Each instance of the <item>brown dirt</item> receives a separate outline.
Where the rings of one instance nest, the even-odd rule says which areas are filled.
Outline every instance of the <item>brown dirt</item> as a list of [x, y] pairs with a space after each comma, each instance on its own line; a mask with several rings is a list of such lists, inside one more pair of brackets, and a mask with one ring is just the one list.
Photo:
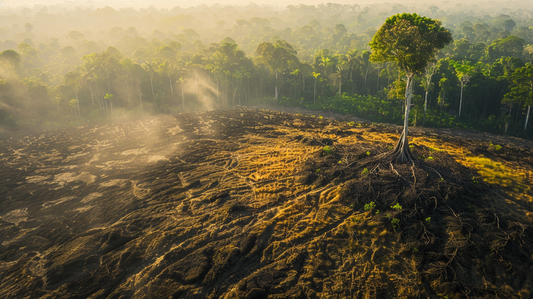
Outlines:
[[533, 191], [533, 153], [529, 142], [490, 136], [445, 134], [445, 130], [412, 129], [412, 152], [422, 160], [416, 165], [389, 165], [384, 158], [398, 136], [397, 127], [341, 121], [275, 111], [238, 109], [169, 116], [118, 124], [0, 135], [0, 298], [301, 298], [474, 297], [526, 298], [533, 294]]

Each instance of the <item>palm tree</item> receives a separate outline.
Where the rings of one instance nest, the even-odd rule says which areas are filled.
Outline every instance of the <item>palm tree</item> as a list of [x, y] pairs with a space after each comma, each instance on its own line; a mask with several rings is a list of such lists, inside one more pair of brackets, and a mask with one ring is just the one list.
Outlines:
[[155, 100], [155, 93], [153, 83], [153, 78], [155, 73], [154, 68], [156, 65], [157, 64], [153, 61], [150, 62], [147, 62], [143, 63], [143, 67], [148, 74], [150, 79], [151, 89], [151, 90], [154, 102]]
[[342, 95], [341, 89], [342, 85], [342, 79], [343, 71], [345, 70], [346, 66], [346, 62], [342, 61], [337, 66], [337, 70], [335, 74], [335, 78], [339, 80], [339, 95]]
[[358, 50], [356, 49], [354, 49], [347, 52], [346, 57], [347, 66], [349, 70], [350, 74], [350, 78], [348, 79], [352, 80], [352, 76], [354, 67], [357, 65], [357, 56]]

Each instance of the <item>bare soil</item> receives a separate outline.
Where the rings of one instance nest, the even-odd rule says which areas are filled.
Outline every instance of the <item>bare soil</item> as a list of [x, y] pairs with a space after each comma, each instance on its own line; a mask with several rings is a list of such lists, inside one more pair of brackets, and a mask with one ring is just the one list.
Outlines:
[[163, 116], [119, 124], [0, 134], [0, 298], [421, 298], [529, 298], [533, 293], [533, 153], [530, 141], [484, 134], [416, 128], [411, 129], [411, 150], [420, 160], [414, 165], [393, 165], [387, 162], [387, 153], [399, 136], [398, 126], [378, 125], [339, 116], [320, 118], [304, 111], [285, 112], [261, 109], [237, 109]]

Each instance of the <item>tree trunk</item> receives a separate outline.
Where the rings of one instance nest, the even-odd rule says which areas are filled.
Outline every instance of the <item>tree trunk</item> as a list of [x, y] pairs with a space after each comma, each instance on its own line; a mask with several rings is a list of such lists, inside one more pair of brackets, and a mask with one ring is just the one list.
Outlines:
[[302, 73], [303, 84], [302, 93], [305, 93], [305, 77]]
[[365, 85], [365, 90], [366, 88], [368, 93], [367, 81], [367, 77], [369, 69], [369, 65], [367, 65], [365, 73], [364, 83]]
[[377, 82], [377, 84], [376, 95], [379, 91], [379, 84], [380, 74], [380, 70], [378, 67]]
[[173, 99], [173, 86], [172, 81], [170, 75], [168, 75], [169, 83], [171, 94], [171, 99]]
[[314, 86], [314, 96], [313, 101], [315, 105], [316, 103], [316, 79], [315, 77]]
[[275, 80], [276, 78], [275, 93], [275, 99], [277, 103], [278, 100], [278, 88], [277, 73], [276, 71]]
[[398, 142], [395, 147], [392, 154], [393, 161], [396, 163], [404, 163], [413, 162], [413, 158], [409, 148], [408, 135], [408, 125], [412, 94], [412, 85], [414, 74], [408, 74], [405, 95], [405, 105], [404, 126], [403, 131]]
[[140, 106], [142, 112], [143, 109], [142, 92], [141, 90], [140, 83], [140, 79], [137, 79], [136, 84], [137, 82], [137, 87], [139, 94]]
[[426, 114], [427, 106], [428, 90], [426, 90], [425, 94], [424, 109], [424, 115]]
[[185, 112], [184, 96], [184, 82], [182, 82], [181, 90], [182, 106], [183, 112]]
[[153, 97], [154, 102], [155, 100], [155, 94], [153, 84], [153, 76], [150, 76], [151, 89]]
[[93, 91], [89, 84], [88, 85], [91, 96], [93, 106], [95, 104]]
[[526, 131], [528, 123], [530, 112], [531, 105], [528, 105], [528, 109], [527, 111], [525, 123], [524, 127], [524, 131]]
[[77, 104], [78, 116], [82, 115], [81, 114], [80, 111], [79, 100], [78, 95], [76, 89], [75, 91], [76, 98]]
[[460, 117], [458, 117], [460, 120], [462, 110], [463, 96], [463, 90], [464, 84], [461, 80], [461, 84], [460, 99], [459, 112], [458, 116]]

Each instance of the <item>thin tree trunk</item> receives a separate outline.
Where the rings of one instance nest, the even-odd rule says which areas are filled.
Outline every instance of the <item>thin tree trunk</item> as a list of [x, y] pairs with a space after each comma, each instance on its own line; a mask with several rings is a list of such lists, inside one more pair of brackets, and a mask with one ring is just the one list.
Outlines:
[[93, 106], [95, 104], [93, 91], [90, 85], [88, 84], [88, 85], [90, 92]]
[[379, 91], [379, 84], [380, 74], [380, 70], [378, 67], [377, 82], [377, 84], [376, 95]]
[[153, 97], [154, 102], [155, 100], [155, 94], [153, 84], [153, 76], [154, 75], [150, 76], [151, 89]]
[[461, 84], [460, 99], [459, 114], [459, 118], [460, 120], [462, 110], [463, 96], [463, 90], [464, 84], [461, 80]]
[[142, 93], [140, 85], [140, 79], [137, 79], [136, 84], [137, 82], [137, 88], [139, 93], [139, 97], [141, 110], [142, 112], [143, 108]]
[[365, 90], [366, 88], [368, 92], [367, 81], [367, 77], [369, 69], [369, 65], [367, 65], [365, 73], [364, 84], [365, 82]]
[[182, 109], [184, 113], [185, 111], [184, 95], [184, 82], [182, 82], [181, 87], [182, 87], [181, 90], [182, 105]]
[[427, 102], [428, 94], [428, 90], [426, 90], [425, 94], [424, 109], [424, 115], [426, 114], [427, 108]]
[[173, 92], [173, 86], [172, 81], [170, 75], [168, 75], [169, 83], [171, 94], [171, 95], [172, 100], [174, 95]]
[[528, 109], [527, 111], [525, 123], [524, 127], [524, 131], [526, 131], [527, 127], [530, 114], [530, 111], [531, 105], [528, 105]]
[[80, 110], [79, 100], [78, 95], [76, 90], [75, 89], [75, 93], [77, 104], [78, 116], [79, 116], [81, 115]]
[[408, 125], [412, 94], [412, 83], [414, 74], [408, 74], [407, 79], [407, 84], [405, 94], [405, 105], [404, 126], [403, 131], [398, 142], [395, 147], [393, 151], [393, 160], [397, 163], [405, 163], [412, 162], [413, 160], [409, 147], [408, 138]]
[[316, 78], [315, 76], [314, 87], [314, 99], [313, 97], [314, 101], [314, 104], [316, 104]]
[[276, 78], [275, 93], [275, 99], [277, 103], [278, 97], [278, 83], [277, 79], [278, 75], [277, 77], [277, 73], [276, 71], [275, 80]]

